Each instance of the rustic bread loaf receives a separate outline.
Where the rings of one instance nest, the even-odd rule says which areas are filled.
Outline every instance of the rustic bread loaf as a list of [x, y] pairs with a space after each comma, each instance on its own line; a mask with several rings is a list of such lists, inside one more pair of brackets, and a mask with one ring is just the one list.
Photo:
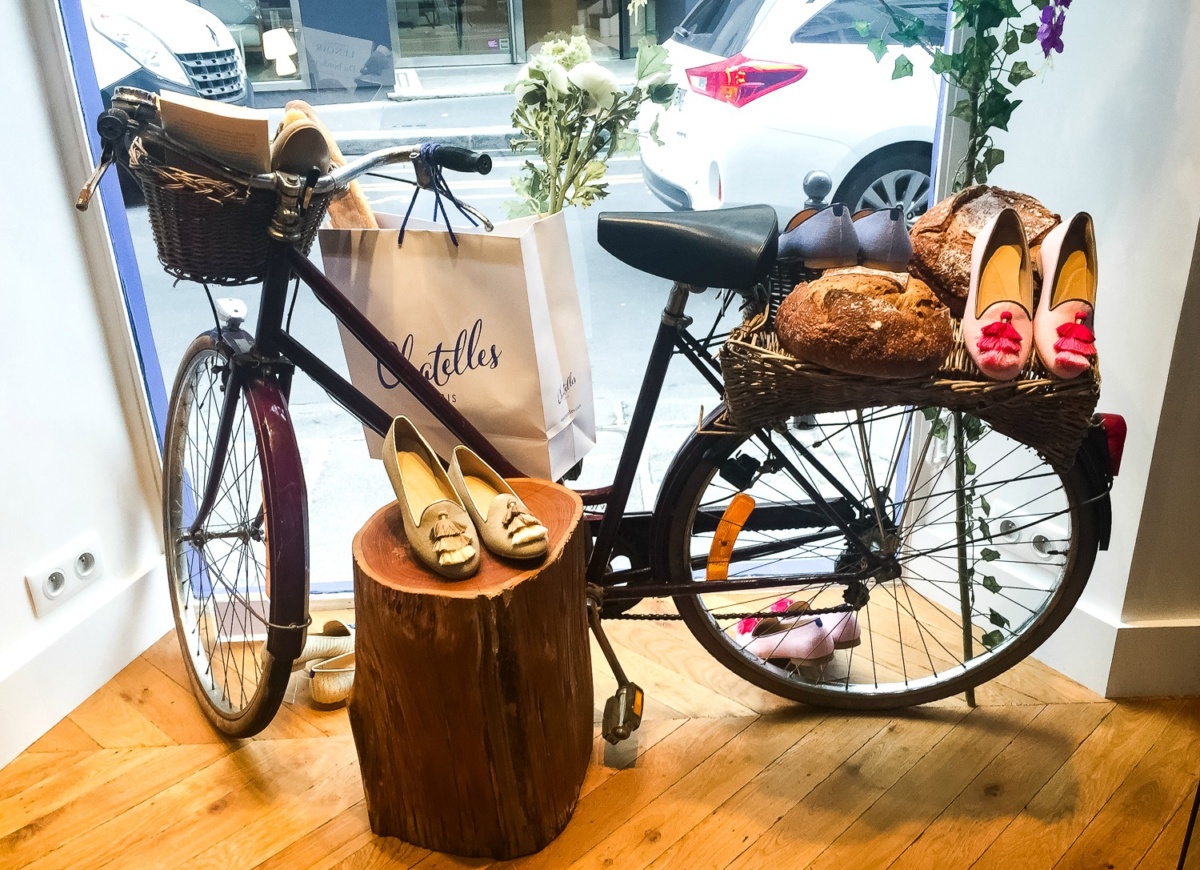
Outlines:
[[[963, 190], [939, 202], [917, 221], [911, 231], [914, 252], [909, 267], [912, 274], [926, 283], [951, 310], [955, 317], [961, 317], [969, 288], [973, 244], [976, 236], [993, 216], [1006, 207], [1015, 209], [1020, 217], [1032, 253], [1036, 271], [1039, 261], [1037, 251], [1047, 232], [1060, 222], [1060, 218], [1031, 196], [986, 185], [977, 185]], [[1038, 279], [1035, 274], [1035, 292]]]
[[949, 312], [924, 283], [907, 275], [874, 271], [860, 268], [828, 273], [808, 284], [800, 284], [781, 304], [776, 315], [776, 330], [781, 346], [795, 357], [846, 373], [885, 378], [912, 377], [930, 374], [940, 367], [951, 350], [953, 337]]

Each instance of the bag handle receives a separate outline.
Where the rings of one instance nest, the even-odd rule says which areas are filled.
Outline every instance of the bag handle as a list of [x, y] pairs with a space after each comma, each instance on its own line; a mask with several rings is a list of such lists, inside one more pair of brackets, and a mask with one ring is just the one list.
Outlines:
[[[436, 222], [440, 211], [452, 243], [457, 247], [458, 241], [450, 222], [448, 211], [443, 199], [444, 196], [474, 227], [480, 225], [472, 214], [472, 209], [456, 197], [450, 189], [444, 175], [437, 144], [426, 144], [421, 146], [419, 156], [413, 161], [417, 177], [417, 185], [401, 225], [398, 236], [398, 247], [402, 246], [407, 224], [421, 190], [426, 189], [433, 191], [435, 199], [432, 219]], [[486, 169], [490, 170], [491, 160], [486, 158]], [[446, 157], [457, 156], [448, 153]], [[453, 149], [457, 152], [464, 149]], [[479, 155], [485, 159], [487, 155]]]

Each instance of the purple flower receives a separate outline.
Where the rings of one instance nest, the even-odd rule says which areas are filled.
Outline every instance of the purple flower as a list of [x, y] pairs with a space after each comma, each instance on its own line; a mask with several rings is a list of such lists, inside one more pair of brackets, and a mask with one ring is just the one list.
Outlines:
[[[1040, 18], [1041, 23], [1036, 33], [1036, 37], [1043, 50], [1045, 56], [1049, 57], [1052, 50], [1061, 53], [1063, 49], [1063, 43], [1061, 37], [1065, 16], [1061, 1], [1048, 5], [1043, 9]], [[1068, 5], [1071, 0], [1065, 0]]]

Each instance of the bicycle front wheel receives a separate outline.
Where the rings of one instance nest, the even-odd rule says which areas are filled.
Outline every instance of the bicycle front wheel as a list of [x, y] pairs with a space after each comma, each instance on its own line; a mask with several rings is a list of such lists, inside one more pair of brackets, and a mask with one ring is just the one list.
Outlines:
[[[207, 718], [222, 732], [233, 737], [253, 736], [270, 722], [283, 699], [293, 659], [275, 655], [267, 648], [271, 627], [271, 596], [290, 595], [307, 586], [306, 576], [293, 576], [307, 565], [306, 544], [301, 535], [299, 546], [305, 552], [271, 560], [271, 541], [295, 540], [295, 528], [304, 528], [303, 484], [291, 498], [276, 500], [267, 511], [264, 482], [269, 477], [268, 454], [261, 447], [247, 392], [238, 397], [214, 505], [199, 528], [193, 529], [211, 469], [220, 458], [217, 433], [232, 372], [232, 352], [207, 333], [197, 338], [185, 354], [171, 396], [164, 453], [164, 529], [168, 578], [177, 634], [192, 686]], [[306, 612], [307, 601], [293, 602], [292, 611]]]
[[[1087, 479], [1079, 467], [1066, 472], [1048, 465], [1033, 448], [998, 433], [975, 417], [938, 408], [880, 407], [794, 418], [783, 430], [758, 432], [748, 437], [696, 434], [683, 449], [663, 490], [678, 509], [669, 520], [665, 556], [673, 582], [696, 582], [698, 594], [676, 596], [677, 607], [694, 636], [724, 665], [764, 689], [807, 704], [853, 709], [886, 709], [929, 702], [972, 688], [1010, 668], [1031, 653], [1067, 616], [1083, 589], [1095, 557], [1097, 538]], [[774, 587], [704, 593], [703, 584], [722, 574], [730, 581], [777, 583]], [[881, 558], [884, 567], [871, 571], [864, 550]]]

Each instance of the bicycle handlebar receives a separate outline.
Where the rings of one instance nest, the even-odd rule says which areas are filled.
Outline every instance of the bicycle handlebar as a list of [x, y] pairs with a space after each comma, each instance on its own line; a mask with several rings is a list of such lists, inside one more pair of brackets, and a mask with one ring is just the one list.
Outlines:
[[[430, 162], [447, 169], [484, 175], [491, 171], [492, 161], [490, 155], [455, 146], [415, 144], [378, 150], [353, 160], [318, 177], [311, 187], [313, 193], [322, 194], [344, 189], [354, 180], [365, 173], [388, 164]], [[97, 129], [107, 148], [112, 148], [128, 136], [138, 135], [158, 123], [157, 101], [153, 94], [135, 89], [122, 87], [114, 94], [113, 107], [98, 116]], [[156, 132], [169, 140], [171, 145], [214, 171], [258, 189], [273, 189], [277, 183], [277, 172], [252, 175], [247, 179], [245, 175], [221, 166], [203, 153], [185, 143], [173, 140], [160, 128]], [[86, 208], [87, 196], [81, 195], [79, 208]], [[100, 167], [89, 186], [94, 189], [100, 171]]]

